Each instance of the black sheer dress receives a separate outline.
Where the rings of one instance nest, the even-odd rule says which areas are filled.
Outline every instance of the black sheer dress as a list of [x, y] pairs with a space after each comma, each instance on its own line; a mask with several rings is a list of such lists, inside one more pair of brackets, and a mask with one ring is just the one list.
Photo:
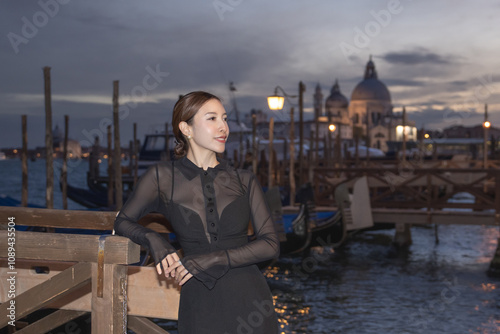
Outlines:
[[[115, 223], [115, 233], [128, 237], [135, 242], [150, 249], [156, 264], [175, 249], [157, 233], [136, 223], [143, 216], [152, 211], [162, 213], [170, 221], [185, 255], [181, 260], [186, 269], [194, 276], [181, 287], [178, 328], [180, 334], [231, 334], [235, 333], [272, 334], [278, 333], [278, 325], [270, 290], [264, 277], [255, 264], [276, 257], [279, 251], [279, 243], [267, 204], [260, 186], [254, 175], [247, 170], [236, 170], [221, 159], [216, 167], [204, 170], [193, 164], [188, 158], [184, 157], [174, 162], [164, 162], [152, 167], [142, 176], [133, 193], [117, 216]], [[249, 243], [247, 235], [248, 224], [251, 219], [256, 238]]]

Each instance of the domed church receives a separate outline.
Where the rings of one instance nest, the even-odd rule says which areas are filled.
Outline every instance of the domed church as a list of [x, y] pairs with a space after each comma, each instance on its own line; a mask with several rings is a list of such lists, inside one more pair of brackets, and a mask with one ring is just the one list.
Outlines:
[[[340, 130], [340, 135], [343, 146], [353, 146], [356, 135], [368, 146], [380, 149], [384, 152], [388, 151], [388, 142], [401, 140], [402, 134], [398, 135], [397, 131], [402, 131], [402, 115], [394, 115], [390, 92], [385, 84], [379, 80], [374, 63], [371, 57], [366, 65], [363, 80], [357, 84], [352, 93], [350, 102], [341, 92], [337, 79], [324, 103], [324, 113], [322, 109], [323, 97], [319, 83], [316, 87], [314, 99], [315, 118], [322, 123], [335, 124], [336, 128]], [[412, 130], [407, 129], [407, 140], [415, 140]], [[406, 122], [406, 126], [414, 127], [414, 122]], [[326, 125], [322, 131], [324, 136], [326, 129]]]

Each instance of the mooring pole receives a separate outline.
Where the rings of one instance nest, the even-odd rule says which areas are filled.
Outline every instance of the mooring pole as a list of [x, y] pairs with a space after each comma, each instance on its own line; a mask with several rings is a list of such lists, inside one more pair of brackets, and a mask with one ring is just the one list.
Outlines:
[[133, 173], [134, 179], [133, 183], [135, 187], [136, 182], [137, 184], [138, 176], [138, 149], [137, 130], [137, 123], [134, 123], [133, 126], [133, 131], [134, 149], [133, 153], [134, 159], [134, 169]]
[[27, 207], [28, 197], [28, 172], [27, 155], [28, 151], [27, 144], [27, 115], [22, 115], [22, 172], [22, 193], [21, 204], [23, 207]]
[[68, 141], [69, 121], [69, 117], [70, 116], [66, 115], [64, 116], [65, 124], [64, 140], [63, 147], [63, 162], [61, 175], [62, 183], [62, 192], [63, 210], [67, 210], [68, 206], [67, 197], [67, 167], [68, 145]]
[[256, 116], [254, 113], [252, 116], [252, 150], [253, 154], [252, 161], [252, 169], [254, 174], [257, 174], [257, 155], [258, 153], [256, 139], [257, 125], [257, 121]]
[[49, 210], [53, 208], [53, 182], [53, 148], [52, 125], [51, 93], [51, 81], [50, 70], [51, 68], [47, 66], [43, 68], [44, 77], [45, 99], [45, 140], [46, 162], [46, 206]]
[[123, 204], [123, 191], [122, 184], [121, 161], [120, 132], [119, 127], [119, 100], [118, 102], [119, 94], [119, 81], [113, 81], [113, 106], [114, 140], [114, 160], [115, 186], [115, 196], [116, 210], [119, 211]]
[[108, 165], [107, 169], [108, 175], [107, 199], [108, 207], [111, 208], [114, 204], [114, 199], [113, 195], [114, 191], [114, 174], [113, 165], [114, 157], [113, 159], [112, 140], [112, 134], [111, 125], [107, 125], [107, 145]]
[[269, 129], [269, 152], [268, 173], [268, 189], [270, 189], [273, 185], [273, 148], [274, 128], [274, 118], [272, 117], [270, 118]]

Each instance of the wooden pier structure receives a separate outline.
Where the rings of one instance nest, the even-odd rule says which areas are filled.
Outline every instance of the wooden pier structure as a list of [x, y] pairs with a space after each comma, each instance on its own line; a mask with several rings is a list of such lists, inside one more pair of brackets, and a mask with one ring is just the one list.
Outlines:
[[[125, 333], [128, 327], [137, 333], [168, 333], [147, 318], [177, 320], [179, 289], [173, 281], [159, 277], [154, 267], [138, 266], [141, 247], [120, 236], [29, 232], [15, 231], [15, 267], [10, 267], [8, 240], [7, 217], [14, 217], [16, 224], [54, 229], [65, 228], [112, 231], [116, 212], [83, 211], [6, 207], [0, 207], [0, 270], [0, 329], [9, 326], [10, 304], [15, 300], [16, 333], [45, 333], [84, 314], [89, 314], [93, 333]], [[372, 161], [360, 166], [345, 165], [334, 167], [298, 168], [293, 175], [298, 180], [301, 172], [303, 179], [313, 183], [316, 210], [336, 210], [335, 191], [339, 186], [352, 187], [359, 178], [366, 177], [374, 223], [394, 223], [396, 228], [395, 242], [401, 246], [411, 242], [410, 226], [420, 224], [463, 224], [500, 226], [500, 169], [458, 165], [418, 164], [401, 163], [390, 165]], [[161, 233], [168, 233], [172, 230], [165, 218], [157, 213], [145, 217], [139, 223]], [[57, 310], [32, 324], [24, 324], [18, 320], [31, 313], [42, 308]], [[500, 274], [500, 244], [488, 271], [494, 275]], [[285, 180], [284, 175], [261, 175], [278, 184]], [[15, 277], [15, 298], [9, 297], [10, 277]], [[460, 194], [471, 194], [464, 202], [457, 198]]]
[[[140, 261], [140, 246], [123, 237], [110, 235], [94, 235], [30, 232], [17, 231], [12, 235], [7, 223], [2, 221], [0, 238], [0, 329], [7, 327], [11, 332], [41, 334], [65, 324], [85, 314], [90, 314], [92, 333], [126, 333], [128, 328], [139, 334], [153, 333], [160, 334], [168, 333], [147, 318], [177, 320], [179, 297], [179, 289], [173, 280], [160, 277], [154, 267], [131, 265]], [[50, 228], [73, 228], [108, 231], [112, 230], [115, 217], [115, 212], [75, 211], [6, 207], [0, 207], [0, 215], [5, 218], [13, 217], [16, 224]], [[140, 223], [162, 233], [171, 232], [161, 215], [148, 215]], [[53, 313], [30, 324], [19, 321], [25, 316], [42, 308], [57, 309]], [[8, 237], [14, 238], [13, 249], [9, 250]]]

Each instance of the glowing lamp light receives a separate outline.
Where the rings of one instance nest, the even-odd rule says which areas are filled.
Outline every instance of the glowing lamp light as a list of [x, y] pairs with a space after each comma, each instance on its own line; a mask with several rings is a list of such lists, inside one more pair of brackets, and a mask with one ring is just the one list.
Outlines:
[[425, 139], [429, 139], [430, 137], [430, 136], [427, 132], [424, 136]]
[[488, 121], [485, 121], [483, 124], [483, 125], [485, 128], [489, 128], [491, 125], [492, 124]]
[[268, 105], [271, 110], [279, 110], [283, 109], [285, 97], [277, 95], [271, 95], [273, 96], [268, 96], [267, 101], [268, 99]]
[[334, 132], [336, 128], [337, 127], [333, 124], [330, 124], [329, 127], [328, 127], [331, 132]]

